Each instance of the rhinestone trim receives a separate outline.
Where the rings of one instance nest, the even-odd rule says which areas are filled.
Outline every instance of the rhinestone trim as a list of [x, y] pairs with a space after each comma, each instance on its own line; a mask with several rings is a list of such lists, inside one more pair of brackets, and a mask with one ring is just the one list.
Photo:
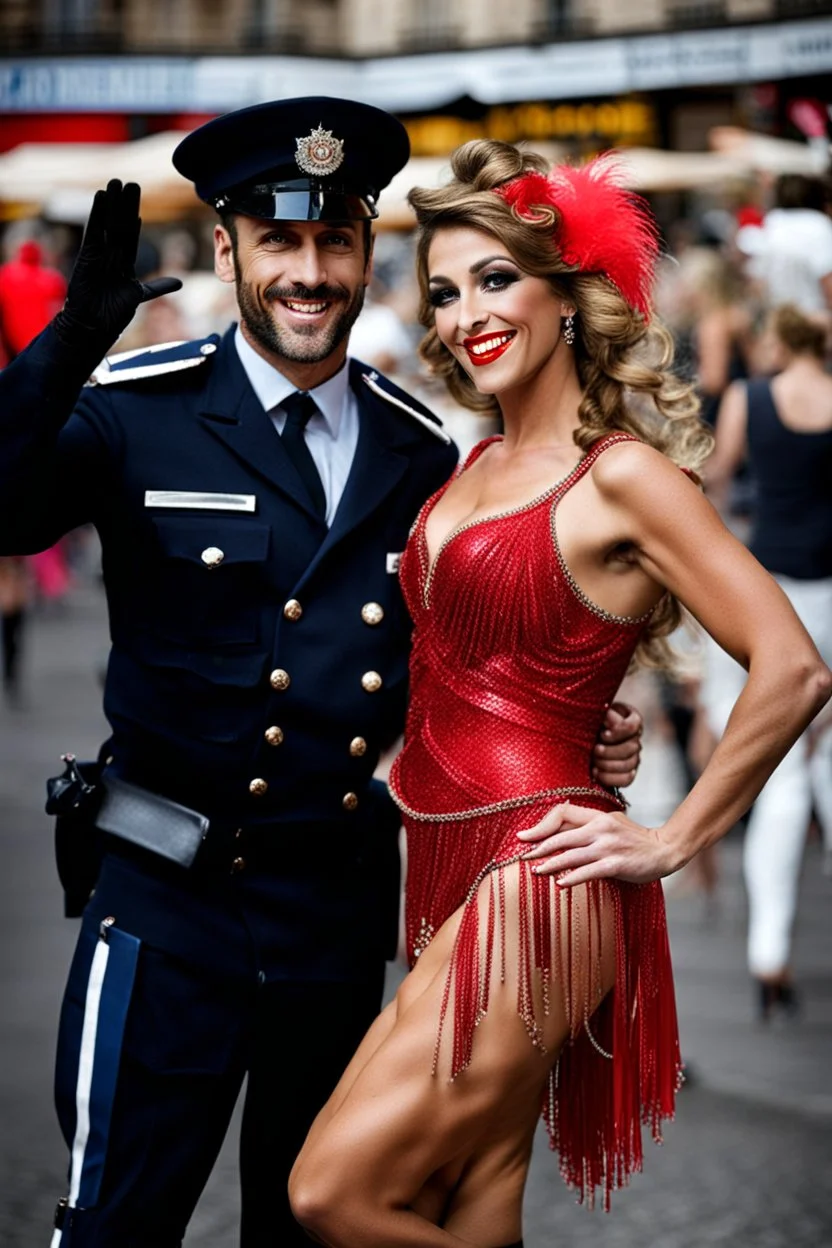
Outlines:
[[[599, 618], [611, 623], [633, 626], [645, 623], [655, 612], [657, 604], [638, 617], [619, 615], [608, 611], [592, 601], [581, 588], [573, 576], [564, 558], [557, 535], [556, 518], [557, 505], [561, 498], [556, 498], [553, 502], [550, 515], [550, 527], [554, 549], [560, 571], [576, 598], [590, 611]], [[617, 434], [599, 441], [590, 450], [581, 464], [585, 468], [589, 468], [599, 454], [608, 447], [625, 441], [629, 442], [636, 440], [627, 434]]]
[[600, 1056], [607, 1060], [613, 1060], [613, 1054], [607, 1051], [602, 1047], [593, 1034], [590, 1028], [588, 1018], [584, 1017], [584, 1029], [594, 1049], [598, 1052]]
[[388, 781], [388, 788], [399, 809], [409, 817], [421, 822], [438, 822], [470, 819], [520, 808], [544, 799], [575, 796], [600, 797], [617, 802], [623, 811], [625, 804], [621, 798], [600, 786], [596, 787], [572, 786], [543, 790], [464, 811], [436, 813], [425, 813], [417, 811], [408, 805], [397, 791], [393, 781]]
[[[428, 550], [426, 529], [427, 515], [422, 526], [421, 537], [425, 555], [421, 565], [426, 571], [423, 592], [423, 600], [425, 608], [429, 607], [430, 592], [437, 564], [446, 547], [462, 533], [480, 525], [518, 515], [535, 508], [554, 496], [559, 490], [567, 486], [588, 457], [583, 455], [567, 474], [544, 491], [527, 502], [505, 510], [488, 514], [466, 521], [450, 530], [439, 546], [431, 563]], [[483, 449], [495, 441], [503, 441], [502, 437], [498, 434], [495, 438], [489, 439]], [[462, 470], [463, 472], [469, 467], [469, 461]], [[462, 475], [461, 471], [453, 480]]]

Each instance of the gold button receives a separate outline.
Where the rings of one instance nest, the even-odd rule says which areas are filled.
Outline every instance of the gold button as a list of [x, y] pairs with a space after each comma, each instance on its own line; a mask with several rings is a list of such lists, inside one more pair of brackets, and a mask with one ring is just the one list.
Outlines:
[[367, 741], [362, 737], [358, 736], [351, 741], [349, 749], [350, 755], [354, 757], [361, 757], [367, 752]]
[[367, 625], [374, 626], [379, 624], [384, 618], [384, 610], [381, 605], [375, 602], [369, 602], [364, 605], [361, 610], [361, 618]]
[[220, 565], [224, 559], [224, 552], [220, 549], [216, 547], [209, 547], [202, 551], [201, 558], [203, 563], [210, 568], [214, 568]]
[[234, 835], [235, 839], [240, 839], [243, 834], [243, 828], [236, 828]]
[[380, 689], [383, 683], [381, 675], [374, 671], [368, 671], [361, 677], [361, 683], [364, 690], [370, 693], [374, 693]]
[[253, 796], [262, 796], [268, 791], [268, 785], [267, 781], [261, 778], [254, 778], [249, 785], [249, 790]]
[[238, 873], [245, 869], [246, 863], [244, 857], [237, 857], [232, 860], [231, 869], [232, 873]]
[[284, 606], [283, 611], [284, 617], [291, 621], [296, 621], [300, 619], [303, 613], [303, 609], [300, 603], [294, 599], [290, 599]]
[[359, 804], [358, 796], [353, 792], [349, 792], [342, 798], [342, 804], [345, 810], [351, 811], [356, 809]]
[[288, 672], [282, 669], [274, 669], [270, 675], [270, 682], [272, 687], [278, 691], [285, 691], [289, 686], [291, 682]]
[[277, 726], [270, 726], [265, 732], [264, 736], [268, 744], [272, 746], [279, 746], [284, 741], [284, 734], [281, 728]]

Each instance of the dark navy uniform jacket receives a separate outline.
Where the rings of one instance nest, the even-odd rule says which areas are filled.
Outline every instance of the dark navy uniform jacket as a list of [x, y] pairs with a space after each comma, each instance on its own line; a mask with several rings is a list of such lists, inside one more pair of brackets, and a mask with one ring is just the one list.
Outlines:
[[[382, 822], [389, 833], [396, 820], [369, 783], [380, 753], [403, 728], [411, 625], [398, 587], [398, 559], [421, 503], [449, 477], [457, 454], [430, 411], [359, 362], [350, 361], [350, 383], [359, 404], [360, 438], [346, 490], [328, 533], [315, 515], [269, 417], [253, 393], [234, 346], [233, 329], [224, 335], [116, 360], [101, 384], [86, 386], [70, 419], [53, 391], [43, 401], [23, 355], [5, 373], [0, 414], [0, 552], [39, 551], [73, 527], [92, 521], [101, 538], [112, 643], [105, 695], [112, 773], [204, 813], [219, 827], [265, 825], [277, 839], [283, 826], [294, 865], [299, 835], [324, 823], [343, 834], [345, 853]], [[314, 974], [341, 974], [332, 944], [351, 939], [361, 926], [378, 922], [359, 912], [373, 903], [369, 893], [350, 904], [340, 895], [332, 864], [317, 863], [312, 834], [302, 880], [289, 888], [274, 869], [275, 923], [285, 920], [290, 956], [278, 940], [270, 956], [276, 975], [308, 962]], [[120, 903], [137, 935], [172, 949], [201, 930], [205, 956], [223, 960], [214, 908], [197, 874], [143, 871], [144, 881], [105, 885], [108, 871], [139, 874], [134, 862], [118, 862], [106, 868], [91, 906]], [[313, 916], [321, 944], [317, 955], [302, 949]], [[49, 354], [51, 329], [29, 349], [33, 360]], [[251, 926], [269, 922], [269, 895]], [[316, 890], [318, 867], [330, 883]]]

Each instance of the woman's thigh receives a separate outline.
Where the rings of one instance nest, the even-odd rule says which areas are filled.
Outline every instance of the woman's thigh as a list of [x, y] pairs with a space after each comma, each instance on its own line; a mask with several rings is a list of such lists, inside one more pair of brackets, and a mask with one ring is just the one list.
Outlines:
[[[533, 889], [557, 889], [553, 881], [533, 876], [525, 863], [505, 866], [499, 906], [493, 906], [495, 881], [485, 878], [475, 899], [476, 948], [463, 951], [467, 960], [475, 956], [478, 970], [461, 964], [460, 927], [466, 912], [462, 907], [444, 924], [402, 986], [376, 1045], [366, 1054], [336, 1106], [328, 1109], [325, 1128], [310, 1135], [295, 1171], [297, 1185], [337, 1203], [368, 1199], [388, 1207], [414, 1207], [432, 1221], [454, 1219], [454, 1233], [467, 1236], [480, 1227], [496, 1237], [471, 1241], [505, 1245], [518, 1235], [520, 1205], [533, 1132], [551, 1069], [562, 1046], [611, 986], [614, 973], [612, 905], [603, 889], [597, 890], [601, 903], [592, 910], [585, 889], [572, 890], [571, 905], [551, 905], [549, 964], [555, 969], [552, 981], [529, 965], [529, 937], [533, 927], [530, 898]], [[487, 1008], [477, 1021], [470, 1062], [456, 1077], [454, 1024], [464, 1013], [462, 996], [482, 988], [488, 977]], [[527, 995], [531, 983], [537, 1031], [530, 1037]], [[442, 1043], [437, 1042], [443, 1014], [447, 1021]]]

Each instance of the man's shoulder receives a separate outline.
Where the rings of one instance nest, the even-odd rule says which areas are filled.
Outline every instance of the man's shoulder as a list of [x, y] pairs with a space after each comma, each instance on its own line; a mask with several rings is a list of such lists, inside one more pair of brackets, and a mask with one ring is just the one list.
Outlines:
[[439, 418], [423, 403], [373, 368], [353, 358], [350, 363], [352, 384], [359, 395], [367, 391], [386, 404], [394, 411], [405, 414], [424, 431], [446, 445], [452, 445], [452, 440], [444, 428]]
[[220, 343], [220, 335], [212, 334], [207, 337], [189, 341], [175, 341], [118, 353], [104, 359], [92, 373], [88, 385], [93, 386], [114, 386], [156, 380], [206, 366], [215, 354]]

